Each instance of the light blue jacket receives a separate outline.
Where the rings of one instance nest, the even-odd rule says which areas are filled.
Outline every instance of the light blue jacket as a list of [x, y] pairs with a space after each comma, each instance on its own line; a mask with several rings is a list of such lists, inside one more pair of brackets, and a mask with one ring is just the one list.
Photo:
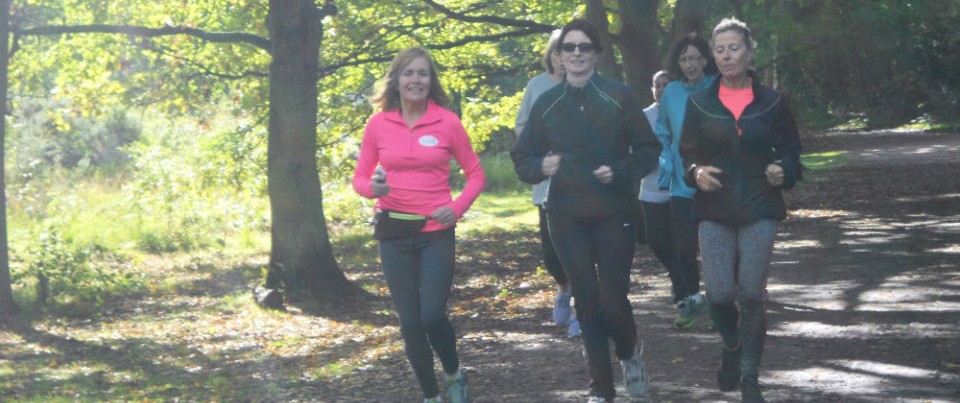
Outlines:
[[687, 185], [684, 180], [684, 164], [679, 152], [682, 129], [688, 99], [690, 94], [711, 84], [717, 76], [708, 75], [699, 84], [687, 85], [684, 79], [672, 81], [666, 87], [660, 101], [660, 111], [654, 132], [663, 147], [659, 158], [660, 169], [659, 184], [661, 189], [669, 189], [671, 197], [693, 198], [696, 189]]

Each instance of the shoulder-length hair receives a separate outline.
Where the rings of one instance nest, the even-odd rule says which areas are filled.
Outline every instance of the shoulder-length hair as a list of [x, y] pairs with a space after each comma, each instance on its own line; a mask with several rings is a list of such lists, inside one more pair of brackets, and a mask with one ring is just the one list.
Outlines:
[[552, 32], [549, 38], [541, 60], [543, 66], [547, 73], [552, 75], [556, 70], [556, 66], [553, 65], [552, 58], [552, 54], [560, 52], [559, 43], [561, 30], [557, 29]]
[[419, 47], [412, 47], [400, 51], [394, 58], [386, 75], [377, 82], [375, 94], [369, 99], [375, 110], [388, 111], [399, 110], [401, 106], [399, 91], [399, 78], [401, 71], [417, 58], [424, 58], [429, 65], [430, 83], [428, 98], [441, 106], [447, 107], [449, 99], [440, 82], [435, 64], [426, 49]]
[[685, 77], [679, 64], [679, 56], [690, 46], [695, 46], [707, 62], [704, 68], [704, 75], [716, 75], [719, 71], [709, 45], [708, 42], [695, 32], [691, 32], [678, 40], [672, 47], [666, 64], [671, 76], [675, 79], [681, 79]]

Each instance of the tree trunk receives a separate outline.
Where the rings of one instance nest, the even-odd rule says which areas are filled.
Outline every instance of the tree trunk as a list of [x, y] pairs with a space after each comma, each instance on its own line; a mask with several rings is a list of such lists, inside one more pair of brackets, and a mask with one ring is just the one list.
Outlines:
[[[670, 47], [681, 38], [689, 33], [694, 32], [706, 39], [709, 40], [711, 36], [711, 32], [704, 32], [707, 15], [711, 10], [700, 1], [684, 0], [678, 0], [674, 13], [671, 36], [669, 40], [665, 54], [669, 55]], [[665, 61], [669, 63], [675, 61]]]
[[658, 0], [620, 0], [619, 4], [622, 26], [621, 35], [621, 54], [623, 62], [626, 82], [643, 106], [653, 101], [650, 89], [652, 75], [659, 69], [658, 54], [659, 24], [657, 18]]
[[319, 48], [322, 38], [321, 16], [314, 0], [270, 0], [267, 22], [272, 44], [272, 61], [269, 72], [270, 86], [268, 157], [268, 189], [271, 206], [271, 252], [267, 287], [282, 288], [289, 293], [313, 292], [317, 295], [346, 292], [354, 288], [338, 267], [333, 254], [324, 218], [321, 189], [316, 160], [316, 149], [318, 97], [317, 79]]
[[[5, 191], [5, 171], [4, 167], [5, 155], [5, 135], [7, 110], [6, 110], [8, 90], [9, 40], [9, 0], [0, 0], [0, 40], [0, 190]], [[0, 316], [14, 315], [20, 310], [13, 298], [12, 289], [12, 282], [9, 269], [9, 259], [6, 211], [6, 197], [0, 197]]]

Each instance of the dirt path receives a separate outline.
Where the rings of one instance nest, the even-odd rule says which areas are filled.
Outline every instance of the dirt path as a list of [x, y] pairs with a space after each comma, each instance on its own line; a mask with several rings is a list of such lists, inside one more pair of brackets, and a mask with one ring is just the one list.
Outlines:
[[[770, 279], [769, 334], [761, 377], [770, 402], [862, 402], [895, 401], [960, 402], [960, 199], [960, 135], [895, 133], [862, 135], [849, 133], [805, 139], [806, 152], [846, 151], [847, 164], [825, 174], [814, 173], [790, 197], [794, 215], [781, 226]], [[541, 307], [506, 318], [498, 314], [455, 317], [461, 340], [462, 358], [476, 402], [564, 402], [585, 401], [588, 378], [582, 362], [579, 339], [566, 339], [563, 329], [548, 324], [547, 302]], [[718, 393], [714, 383], [720, 337], [702, 326], [682, 333], [669, 327], [676, 310], [669, 305], [669, 280], [643, 248], [638, 253], [631, 295], [653, 379], [654, 402], [739, 402], [739, 393]], [[387, 383], [360, 375], [348, 384], [366, 386], [334, 393], [330, 401], [382, 401], [385, 394], [389, 401], [413, 402], [420, 400], [414, 379], [400, 354], [380, 363], [399, 375]], [[467, 262], [455, 281], [466, 284], [474, 274], [497, 275], [478, 267], [492, 262]], [[535, 267], [535, 262], [521, 257], [501, 257], [500, 266]], [[471, 299], [475, 291], [463, 286], [453, 298]], [[374, 386], [380, 393], [375, 397], [362, 391]], [[510, 276], [509, 267], [500, 274]]]

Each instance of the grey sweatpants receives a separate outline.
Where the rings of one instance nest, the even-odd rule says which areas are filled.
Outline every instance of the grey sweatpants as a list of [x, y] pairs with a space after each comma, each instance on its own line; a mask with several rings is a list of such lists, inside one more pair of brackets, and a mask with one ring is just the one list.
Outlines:
[[726, 346], [731, 349], [739, 344], [743, 347], [741, 368], [744, 376], [757, 375], [761, 356], [764, 346], [766, 331], [765, 309], [767, 277], [777, 225], [777, 220], [759, 220], [744, 225], [730, 226], [711, 221], [702, 221], [699, 225], [702, 266], [709, 313]]

